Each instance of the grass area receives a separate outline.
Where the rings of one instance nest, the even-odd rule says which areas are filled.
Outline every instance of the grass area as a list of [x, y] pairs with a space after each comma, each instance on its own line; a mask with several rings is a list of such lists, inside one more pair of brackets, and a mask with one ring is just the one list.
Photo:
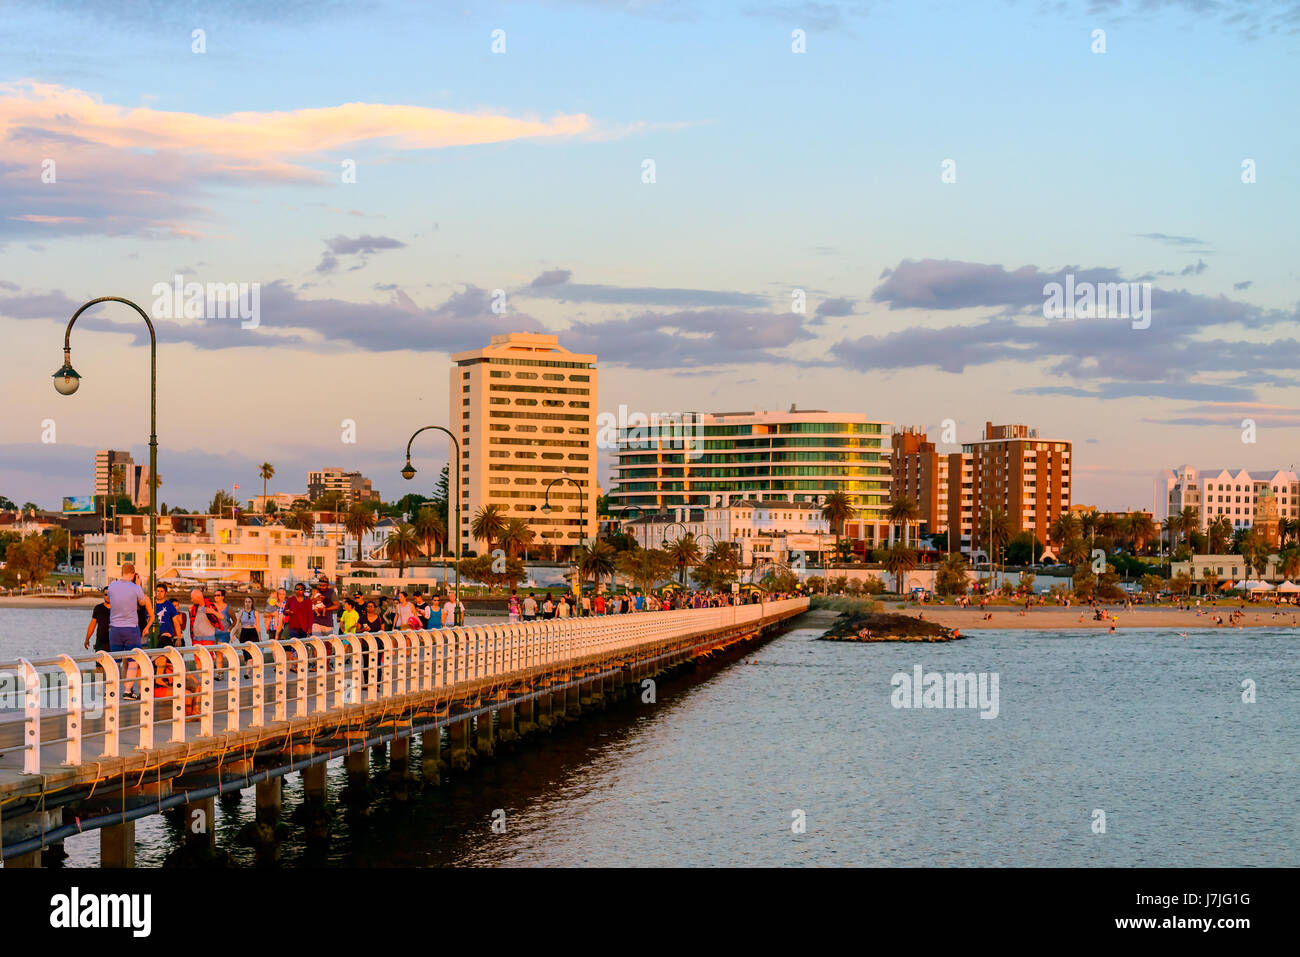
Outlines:
[[868, 598], [841, 596], [814, 595], [811, 599], [810, 610], [824, 609], [855, 614], [868, 614], [877, 611], [879, 606], [875, 600]]

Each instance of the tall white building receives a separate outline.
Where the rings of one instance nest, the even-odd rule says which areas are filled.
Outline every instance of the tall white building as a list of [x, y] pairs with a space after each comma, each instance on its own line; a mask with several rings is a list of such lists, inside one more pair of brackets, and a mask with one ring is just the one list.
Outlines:
[[[598, 496], [596, 448], [597, 386], [596, 356], [574, 353], [560, 346], [555, 335], [514, 333], [492, 337], [488, 347], [452, 356], [449, 409], [452, 420], [460, 422], [461, 470], [461, 545], [481, 551], [485, 543], [474, 543], [470, 530], [474, 515], [486, 504], [501, 506], [507, 519], [521, 518], [535, 531], [535, 544], [569, 548], [596, 537]], [[549, 484], [567, 475], [549, 489], [550, 512], [544, 512]]]
[[1295, 519], [1300, 517], [1300, 479], [1294, 471], [1260, 470], [1196, 469], [1185, 465], [1174, 469], [1163, 470], [1155, 479], [1153, 513], [1157, 520], [1163, 520], [1192, 506], [1198, 512], [1198, 530], [1204, 533], [1210, 523], [1220, 516], [1228, 517], [1234, 530], [1252, 527], [1259, 493], [1267, 487], [1276, 499], [1279, 518]]

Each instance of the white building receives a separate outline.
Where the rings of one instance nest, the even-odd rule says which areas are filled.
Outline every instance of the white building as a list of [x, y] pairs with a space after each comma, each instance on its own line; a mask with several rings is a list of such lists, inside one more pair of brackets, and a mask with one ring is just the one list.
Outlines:
[[693, 535], [705, 554], [716, 543], [733, 543], [742, 565], [752, 565], [755, 559], [796, 564], [800, 552], [809, 565], [834, 551], [835, 536], [827, 521], [821, 515], [821, 507], [807, 502], [759, 501], [744, 499], [708, 507], [692, 509], [681, 508], [627, 522], [628, 533], [644, 548], [664, 548], [665, 544], [688, 534]]
[[1252, 527], [1259, 492], [1266, 488], [1271, 490], [1276, 499], [1279, 518], [1296, 519], [1300, 516], [1300, 479], [1294, 471], [1258, 470], [1196, 469], [1185, 465], [1173, 470], [1163, 470], [1155, 479], [1153, 514], [1158, 522], [1189, 507], [1196, 508], [1198, 515], [1198, 530], [1204, 533], [1210, 523], [1220, 516], [1228, 517], [1234, 530]]

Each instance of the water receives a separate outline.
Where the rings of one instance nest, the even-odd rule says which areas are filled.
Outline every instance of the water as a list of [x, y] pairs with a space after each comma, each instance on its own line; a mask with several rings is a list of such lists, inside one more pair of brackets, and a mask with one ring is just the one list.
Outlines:
[[[984, 631], [950, 644], [852, 644], [815, 641], [820, 630], [793, 629], [737, 661], [660, 685], [657, 705], [629, 703], [549, 736], [450, 785], [424, 791], [405, 806], [392, 800], [378, 765], [371, 766], [380, 795], [366, 818], [338, 803], [329, 844], [306, 846], [296, 825], [281, 855], [285, 865], [622, 865], [1295, 866], [1300, 863], [1300, 685], [1294, 668], [1298, 638], [1266, 629], [1190, 632], [1187, 639], [1153, 629], [1104, 635], [1093, 632]], [[899, 710], [890, 706], [891, 676], [917, 665], [936, 670], [999, 674], [999, 715], [987, 721], [975, 710]], [[44, 655], [71, 623], [77, 648], [89, 610], [0, 610], [0, 657], [10, 657], [25, 643]], [[218, 840], [241, 863], [253, 863], [253, 853], [230, 840], [254, 812], [251, 791], [236, 805], [218, 805]], [[156, 816], [137, 823], [139, 862], [156, 865], [174, 845], [173, 825]], [[71, 864], [96, 864], [97, 838], [88, 834], [67, 842]], [[298, 804], [302, 791], [296, 773], [286, 784], [285, 813]], [[1244, 679], [1256, 682], [1258, 704], [1241, 702]], [[1105, 810], [1106, 834], [1093, 834], [1093, 810]], [[329, 786], [336, 797], [345, 773], [332, 765]], [[805, 812], [806, 833], [791, 833], [794, 811]], [[496, 809], [505, 811], [506, 833], [492, 833]]]

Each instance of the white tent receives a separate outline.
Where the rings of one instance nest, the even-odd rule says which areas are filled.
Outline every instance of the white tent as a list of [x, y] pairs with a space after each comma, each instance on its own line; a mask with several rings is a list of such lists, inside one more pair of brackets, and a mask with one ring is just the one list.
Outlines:
[[1277, 587], [1277, 591], [1280, 593], [1293, 593], [1300, 592], [1300, 584], [1296, 584], [1288, 580], [1284, 582]]
[[1247, 590], [1253, 590], [1272, 591], [1274, 587], [1268, 583], [1261, 580], [1247, 581], [1245, 585]]

